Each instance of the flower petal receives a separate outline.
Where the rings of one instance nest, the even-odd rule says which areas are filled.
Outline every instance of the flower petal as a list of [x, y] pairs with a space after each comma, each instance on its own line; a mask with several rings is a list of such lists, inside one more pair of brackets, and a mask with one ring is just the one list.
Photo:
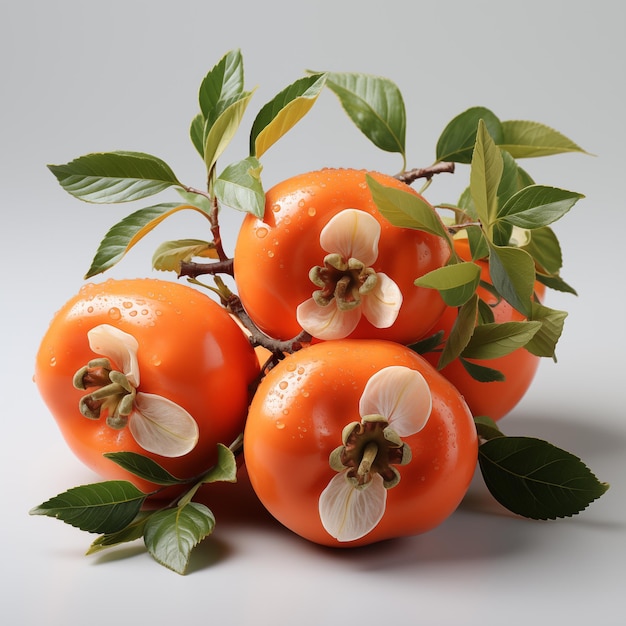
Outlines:
[[102, 356], [109, 358], [126, 376], [130, 383], [136, 388], [139, 384], [139, 369], [137, 359], [137, 351], [139, 346], [135, 337], [113, 326], [107, 324], [103, 324], [90, 329], [87, 334], [90, 347], [93, 352]]
[[356, 258], [366, 266], [372, 265], [378, 257], [378, 242], [380, 237], [381, 227], [377, 220], [370, 214], [356, 209], [345, 209], [331, 218], [320, 233], [320, 246], [329, 253], [339, 253], [346, 261], [351, 258]]
[[401, 437], [415, 434], [424, 427], [430, 415], [432, 407], [432, 397], [428, 384], [421, 373], [405, 366], [389, 366], [379, 371], [368, 380], [360, 400], [359, 408], [361, 417], [369, 415], [381, 415], [386, 418], [393, 430]]
[[157, 395], [145, 393], [137, 393], [135, 401], [135, 410], [131, 415], [129, 421], [129, 427], [132, 434], [139, 445], [146, 450], [167, 457], [177, 457], [185, 455], [193, 449], [197, 443], [199, 435], [199, 429], [195, 420], [187, 411], [177, 404], [167, 399]]
[[376, 273], [378, 279], [376, 285], [372, 291], [362, 298], [363, 313], [368, 321], [374, 326], [378, 328], [387, 328], [393, 325], [396, 320], [403, 301], [402, 293], [396, 283], [384, 273]]
[[326, 306], [320, 306], [312, 298], [298, 305], [296, 312], [297, 321], [303, 329], [315, 338], [326, 340], [340, 339], [348, 336], [356, 328], [361, 316], [361, 307], [346, 311], [339, 310], [334, 299]]
[[319, 500], [319, 511], [322, 524], [329, 534], [341, 542], [353, 541], [367, 535], [380, 521], [384, 513], [386, 505], [387, 491], [384, 487], [382, 477], [378, 474], [374, 474], [368, 484], [363, 487], [357, 487], [353, 481], [347, 477], [347, 470], [334, 476], [321, 494]]

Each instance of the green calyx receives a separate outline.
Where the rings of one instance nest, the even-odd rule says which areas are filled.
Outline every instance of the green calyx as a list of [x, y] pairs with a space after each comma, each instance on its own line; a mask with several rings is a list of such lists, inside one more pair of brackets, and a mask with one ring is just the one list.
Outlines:
[[105, 358], [91, 360], [88, 364], [77, 371], [73, 379], [73, 384], [75, 388], [82, 390], [95, 389], [80, 399], [79, 410], [84, 417], [91, 419], [98, 419], [105, 414], [107, 425], [115, 429], [121, 429], [127, 425], [129, 416], [132, 412], [136, 394], [136, 390], [124, 374], [112, 368], [110, 361]]
[[324, 259], [324, 266], [314, 266], [309, 273], [309, 278], [315, 285], [321, 288], [313, 293], [313, 298], [319, 306], [326, 306], [335, 298], [339, 310], [346, 311], [358, 307], [361, 303], [361, 298], [372, 291], [376, 285], [378, 278], [375, 271], [371, 268], [367, 267], [358, 259], [350, 258], [347, 262], [337, 253], [327, 255]]
[[366, 487], [374, 474], [380, 474], [383, 479], [384, 486], [388, 489], [397, 485], [400, 479], [400, 474], [394, 466], [407, 464], [411, 459], [411, 450], [400, 438], [381, 415], [368, 415], [363, 418], [361, 422], [352, 422], [343, 429], [342, 436], [343, 445], [335, 449], [331, 454], [329, 460], [330, 466], [337, 472], [348, 469], [348, 477], [353, 480], [358, 487]]

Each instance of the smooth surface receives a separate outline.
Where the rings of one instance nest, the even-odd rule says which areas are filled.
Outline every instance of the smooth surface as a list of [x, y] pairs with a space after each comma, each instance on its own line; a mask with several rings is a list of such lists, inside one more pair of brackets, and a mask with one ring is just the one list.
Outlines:
[[[292, 2], [226, 3], [110, 1], [104, 4], [62, 1], [10, 3], [0, 9], [1, 116], [2, 282], [2, 536], [0, 602], [5, 623], [63, 625], [186, 623], [301, 625], [400, 622], [429, 625], [625, 624], [626, 494], [626, 412], [624, 408], [625, 295], [623, 274], [624, 89], [626, 50], [623, 37], [624, 9], [618, 1], [439, 2], [314, 2], [300, 13]], [[570, 312], [557, 363], [544, 362], [529, 394], [501, 426], [507, 433], [542, 437], [582, 457], [600, 478], [613, 484], [609, 492], [580, 516], [557, 522], [528, 522], [501, 511], [477, 479], [461, 507], [445, 524], [426, 535], [352, 551], [332, 551], [306, 543], [272, 522], [241, 484], [241, 511], [229, 515], [225, 503], [215, 505], [218, 529], [193, 555], [189, 574], [183, 578], [155, 564], [138, 543], [86, 558], [90, 537], [53, 519], [28, 516], [29, 509], [64, 489], [96, 479], [71, 456], [31, 382], [35, 350], [51, 316], [80, 286], [97, 245], [107, 229], [128, 212], [128, 207], [95, 207], [78, 202], [62, 191], [44, 165], [63, 163], [88, 152], [123, 149], [147, 151], [164, 159], [191, 184], [202, 185], [202, 164], [186, 136], [200, 80], [228, 49], [242, 47], [248, 87], [259, 86], [250, 109], [255, 111], [307, 68], [365, 72], [391, 77], [401, 88], [408, 111], [408, 166], [431, 164], [436, 140], [447, 121], [470, 106], [484, 105], [504, 119], [531, 119], [553, 126], [597, 156], [565, 155], [526, 162], [535, 179], [587, 195], [557, 227], [565, 258], [564, 277], [579, 290], [579, 297], [552, 295], [548, 303]], [[347, 120], [333, 95], [325, 93], [307, 119], [266, 155], [264, 174], [265, 187], [294, 173], [329, 165], [398, 171], [401, 159], [373, 148]], [[157, 230], [108, 275], [150, 276], [150, 255], [161, 240], [203, 235], [200, 218], [181, 215]], [[468, 179], [462, 167], [454, 177], [435, 179], [427, 195], [433, 202], [454, 201]], [[250, 117], [228, 155], [234, 160], [245, 154]], [[239, 217], [234, 214], [222, 224], [231, 250]]]

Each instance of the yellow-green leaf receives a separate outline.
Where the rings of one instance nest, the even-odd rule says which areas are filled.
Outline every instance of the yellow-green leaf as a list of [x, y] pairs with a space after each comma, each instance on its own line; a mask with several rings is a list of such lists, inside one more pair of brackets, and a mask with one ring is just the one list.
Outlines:
[[141, 239], [165, 219], [176, 212], [183, 210], [195, 210], [206, 217], [206, 213], [197, 207], [187, 204], [181, 204], [165, 203], [141, 209], [129, 215], [113, 226], [107, 233], [100, 244], [85, 278], [89, 278], [105, 271], [114, 265]]
[[228, 145], [239, 128], [244, 114], [254, 92], [246, 92], [236, 99], [228, 106], [224, 110], [217, 118], [211, 126], [207, 134], [204, 144], [204, 158], [208, 173], [212, 171], [216, 162]]
[[495, 222], [498, 205], [498, 190], [503, 171], [503, 160], [500, 150], [496, 145], [490, 135], [484, 122], [480, 119], [476, 136], [476, 143], [473, 154], [470, 173], [470, 191], [477, 214], [484, 228], [488, 229]]
[[299, 79], [278, 94], [261, 109], [254, 121], [251, 132], [250, 141], [250, 155], [259, 158], [274, 144], [301, 120], [308, 113], [315, 103], [325, 83], [325, 74], [316, 74], [315, 75]]
[[217, 259], [218, 255], [214, 243], [201, 240], [191, 239], [183, 239], [164, 242], [158, 246], [153, 255], [152, 262], [152, 266], [155, 270], [179, 272], [181, 263], [191, 260], [194, 257], [199, 257]]
[[585, 152], [582, 148], [562, 134], [554, 129], [541, 123], [519, 120], [502, 121], [503, 138], [500, 146], [515, 158], [538, 157], [570, 152]]

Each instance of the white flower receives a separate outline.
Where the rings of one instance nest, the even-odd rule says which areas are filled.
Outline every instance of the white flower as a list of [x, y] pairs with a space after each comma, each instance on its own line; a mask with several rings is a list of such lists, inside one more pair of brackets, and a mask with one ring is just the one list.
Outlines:
[[333, 451], [330, 457], [331, 467], [339, 472], [330, 481], [319, 497], [319, 511], [322, 524], [329, 534], [341, 542], [353, 541], [367, 535], [381, 520], [386, 509], [387, 491], [398, 483], [400, 475], [394, 465], [404, 465], [411, 460], [411, 450], [399, 437], [418, 433], [427, 423], [432, 407], [432, 397], [427, 383], [419, 372], [403, 366], [390, 366], [379, 371], [368, 380], [359, 402], [361, 421], [348, 424], [342, 434], [343, 445]]
[[176, 457], [185, 455], [197, 445], [200, 431], [195, 420], [184, 408], [164, 397], [139, 391], [140, 375], [137, 357], [139, 346], [135, 337], [111, 325], [104, 324], [92, 328], [87, 334], [91, 351], [106, 358], [94, 360], [77, 372], [73, 383], [80, 389], [98, 388], [81, 399], [81, 412], [87, 417], [98, 419], [104, 412], [108, 424], [114, 428], [128, 427], [135, 440], [144, 450], [167, 457]]
[[309, 275], [312, 282], [321, 289], [314, 292], [312, 297], [299, 305], [296, 312], [298, 322], [303, 329], [316, 338], [328, 340], [346, 337], [355, 329], [363, 314], [374, 327], [387, 328], [395, 322], [402, 303], [402, 294], [396, 283], [384, 273], [374, 271], [371, 267], [377, 259], [381, 226], [372, 215], [358, 209], [345, 209], [331, 218], [320, 233], [320, 245], [328, 253], [324, 259], [324, 266], [313, 267]]

